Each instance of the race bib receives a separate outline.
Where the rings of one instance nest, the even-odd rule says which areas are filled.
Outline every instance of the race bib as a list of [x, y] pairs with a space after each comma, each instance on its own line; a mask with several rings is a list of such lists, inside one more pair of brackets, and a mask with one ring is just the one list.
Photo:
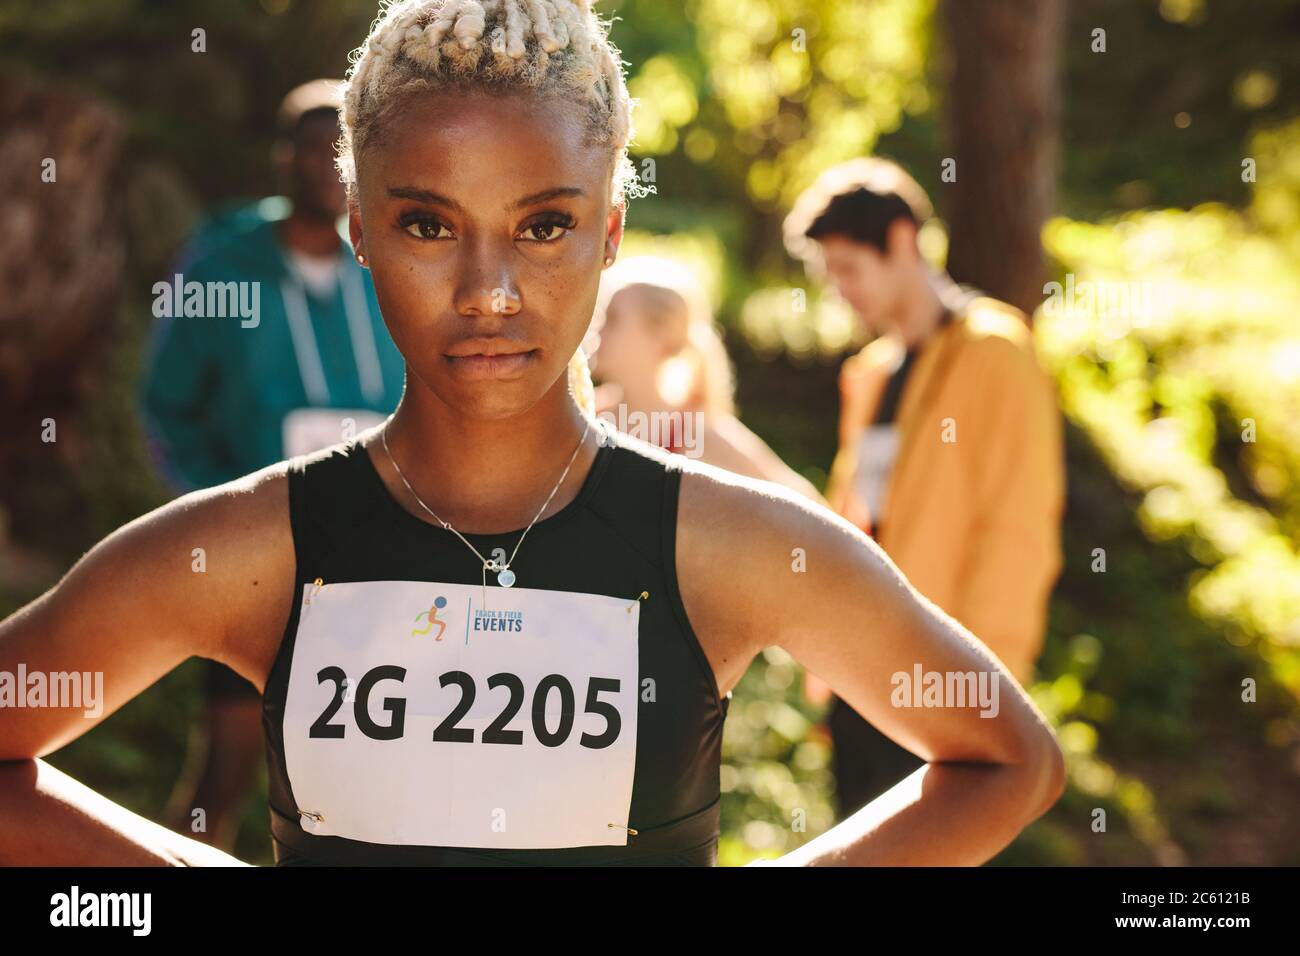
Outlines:
[[[386, 416], [367, 409], [321, 408], [297, 408], [286, 414], [282, 421], [283, 458], [288, 458], [310, 453], [342, 441], [348, 441], [356, 434], [382, 422]], [[345, 431], [349, 418], [352, 423], [349, 435]]]
[[874, 424], [864, 429], [858, 451], [855, 481], [857, 492], [866, 503], [873, 523], [878, 525], [883, 521], [889, 480], [899, 449], [901, 434], [894, 423], [884, 424]]
[[639, 600], [570, 592], [403, 581], [306, 584], [289, 677], [283, 727], [285, 766], [305, 831], [382, 844], [527, 849], [626, 844], [637, 742]]

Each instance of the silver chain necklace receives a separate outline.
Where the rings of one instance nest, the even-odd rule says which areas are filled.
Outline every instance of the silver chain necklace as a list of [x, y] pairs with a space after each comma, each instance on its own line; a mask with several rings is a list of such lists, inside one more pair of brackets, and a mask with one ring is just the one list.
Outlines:
[[381, 441], [390, 462], [405, 486], [418, 503], [445, 529], [452, 531], [473, 551], [482, 563], [484, 586], [486, 582], [486, 573], [491, 570], [498, 574], [497, 582], [503, 587], [510, 587], [516, 582], [516, 574], [509, 568], [525, 536], [536, 522], [556, 493], [567, 475], [590, 430], [591, 420], [587, 418], [583, 434], [560, 478], [535, 516], [525, 529], [507, 561], [500, 563], [493, 559], [486, 559], [461, 533], [440, 517], [426, 504], [414, 490], [395, 460], [387, 443], [386, 434], [388, 426], [392, 419], [391, 415], [381, 430]]

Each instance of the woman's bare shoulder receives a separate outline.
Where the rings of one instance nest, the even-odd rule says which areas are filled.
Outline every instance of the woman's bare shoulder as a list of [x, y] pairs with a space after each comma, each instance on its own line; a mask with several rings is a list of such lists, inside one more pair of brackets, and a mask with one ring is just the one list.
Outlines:
[[800, 573], [810, 554], [825, 555], [830, 540], [861, 533], [836, 515], [790, 489], [775, 483], [742, 475], [699, 461], [683, 464], [678, 507], [676, 561], [679, 587], [687, 614], [715, 666], [721, 689], [734, 685], [754, 654], [770, 644], [772, 609], [786, 600], [794, 601], [807, 576]]
[[260, 688], [269, 670], [291, 608], [295, 557], [289, 517], [286, 466], [281, 463], [231, 482], [183, 495], [127, 523], [94, 545], [44, 594], [0, 622], [0, 671], [11, 670], [23, 662], [31, 672], [102, 674], [104, 691], [94, 720], [58, 707], [2, 714], [0, 759], [46, 755], [85, 731], [190, 657], [199, 656], [225, 662]]
[[[226, 625], [211, 656], [226, 663], [258, 685], [269, 667], [291, 607], [295, 572], [295, 553], [289, 507], [289, 462], [282, 461], [222, 485], [196, 491], [174, 501], [158, 512], [168, 549], [189, 554], [192, 572], [201, 567], [209, 600], [216, 601]], [[175, 513], [163, 518], [162, 511], [175, 508]]]
[[133, 596], [117, 619], [125, 626], [139, 625], [144, 618], [158, 622], [149, 629], [157, 635], [163, 626], [171, 630], [183, 653], [225, 661], [245, 676], [265, 654], [259, 644], [272, 623], [288, 613], [296, 561], [289, 515], [288, 462], [280, 462], [228, 482], [184, 494], [119, 528], [84, 555], [59, 584], [55, 599], [77, 607], [111, 592]]
[[292, 536], [289, 518], [288, 462], [282, 461], [228, 482], [183, 494], [119, 529], [102, 544], [122, 536], [124, 548], [128, 542], [148, 546], [158, 554], [174, 556], [177, 551], [187, 551], [195, 573], [212, 573], [222, 580], [238, 568], [276, 567], [276, 561], [292, 554]]
[[756, 534], [783, 537], [786, 533], [803, 529], [849, 525], [833, 513], [781, 484], [740, 474], [700, 460], [689, 460], [682, 468], [680, 506], [687, 522], [695, 526], [706, 525], [725, 537], [737, 534], [747, 539]]
[[289, 533], [289, 461], [281, 461], [223, 484], [195, 491], [179, 499], [175, 503], [190, 499], [199, 513], [196, 517], [214, 527], [259, 527], [271, 534]]
[[697, 460], [683, 466], [679, 504], [678, 527], [686, 562], [685, 571], [711, 578], [719, 568], [729, 568], [758, 580], [782, 571], [787, 572], [814, 549], [872, 547], [868, 537], [836, 513], [787, 487], [776, 482], [745, 476]]

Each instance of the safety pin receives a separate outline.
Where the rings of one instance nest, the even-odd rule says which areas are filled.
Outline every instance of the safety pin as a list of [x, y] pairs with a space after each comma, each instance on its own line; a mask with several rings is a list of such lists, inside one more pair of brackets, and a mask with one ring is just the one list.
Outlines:
[[300, 816], [305, 816], [317, 822], [323, 822], [324, 818], [323, 814], [321, 814], [300, 809], [297, 811]]
[[648, 599], [649, 595], [648, 591], [642, 591], [639, 597], [627, 607], [627, 613], [631, 614], [631, 610], [636, 606], [637, 601]]
[[606, 826], [610, 828], [619, 828], [627, 830], [630, 835], [634, 836], [638, 834], [637, 830], [632, 828], [623, 826], [615, 823], [610, 823]]
[[323, 587], [324, 583], [322, 577], [317, 577], [313, 583], [315, 585], [315, 589], [308, 594], [304, 603], [304, 607], [309, 607], [312, 600]]

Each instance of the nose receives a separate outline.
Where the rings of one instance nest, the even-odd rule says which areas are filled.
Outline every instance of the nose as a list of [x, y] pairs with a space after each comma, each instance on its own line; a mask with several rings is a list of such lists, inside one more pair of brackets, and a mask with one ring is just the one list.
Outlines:
[[462, 261], [455, 292], [455, 305], [460, 315], [514, 315], [522, 308], [521, 294], [511, 264], [513, 248], [502, 249], [498, 244], [463, 242], [461, 246]]

